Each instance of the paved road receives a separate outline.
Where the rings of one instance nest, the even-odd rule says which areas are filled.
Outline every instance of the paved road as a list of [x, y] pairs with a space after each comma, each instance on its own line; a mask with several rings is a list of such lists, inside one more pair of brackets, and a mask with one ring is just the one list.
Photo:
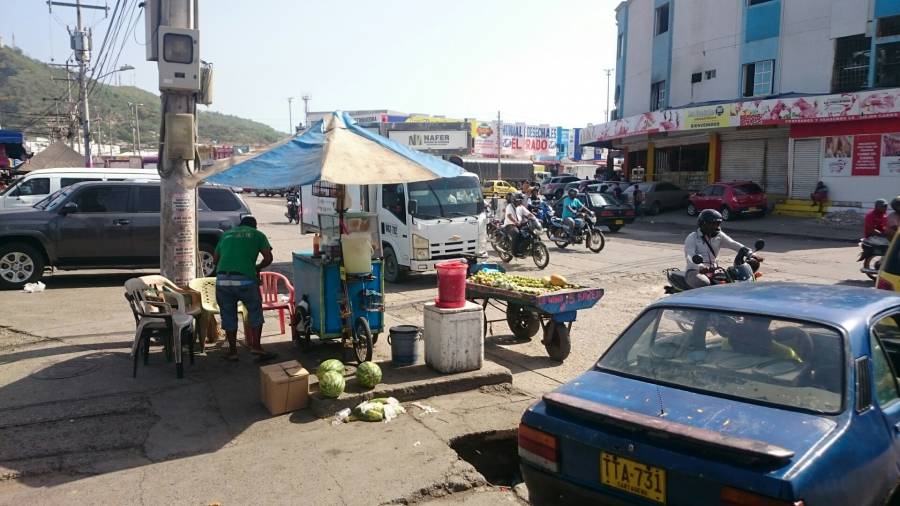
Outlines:
[[[373, 426], [353, 424], [337, 429], [302, 414], [272, 418], [260, 407], [255, 387], [256, 366], [248, 360], [226, 365], [215, 359], [218, 349], [197, 360], [184, 381], [176, 381], [170, 367], [158, 361], [140, 369], [138, 380], [131, 380], [127, 351], [135, 325], [122, 297], [122, 283], [134, 272], [62, 272], [48, 279], [45, 293], [0, 292], [0, 366], [0, 403], [6, 416], [0, 419], [0, 503], [113, 502], [249, 502], [248, 489], [258, 502], [288, 502], [300, 491], [309, 491], [308, 502], [360, 504], [368, 493], [382, 501], [416, 496], [417, 491], [476, 484], [469, 469], [461, 468], [446, 443], [465, 433], [513, 429], [522, 410], [537, 396], [589, 368], [621, 330], [649, 302], [663, 295], [663, 268], [682, 265], [681, 242], [687, 231], [650, 223], [640, 223], [609, 236], [605, 250], [596, 255], [581, 247], [560, 251], [551, 246], [551, 265], [540, 273], [530, 261], [517, 260], [510, 269], [536, 275], [557, 272], [580, 284], [603, 287], [607, 294], [595, 309], [582, 312], [573, 328], [573, 354], [562, 364], [550, 360], [539, 342], [513, 341], [504, 322], [494, 325], [485, 350], [488, 358], [508, 366], [514, 373], [515, 392], [472, 392], [428, 400], [441, 412], [433, 418], [399, 420], [381, 432]], [[769, 236], [763, 279], [872, 286], [858, 271], [852, 244]], [[247, 197], [248, 202], [274, 246], [275, 269], [289, 274], [291, 251], [311, 248], [311, 240], [283, 218], [283, 199]], [[422, 323], [422, 304], [435, 296], [436, 276], [415, 275], [405, 284], [388, 286], [387, 324]], [[263, 342], [288, 355], [293, 352], [287, 336], [279, 335], [277, 322], [269, 317]], [[373, 470], [366, 465], [373, 455], [390, 455], [398, 467]], [[497, 503], [500, 498], [475, 494], [458, 497], [467, 503]], [[383, 338], [376, 346], [376, 359], [389, 359], [390, 348]], [[351, 478], [363, 475], [373, 476], [363, 491]], [[735, 238], [749, 244], [756, 238], [735, 234]], [[335, 350], [324, 346], [318, 351], [325, 355]], [[249, 466], [255, 471], [250, 479], [245, 470]], [[377, 433], [377, 445], [368, 444]], [[183, 480], [188, 473], [198, 479]]]

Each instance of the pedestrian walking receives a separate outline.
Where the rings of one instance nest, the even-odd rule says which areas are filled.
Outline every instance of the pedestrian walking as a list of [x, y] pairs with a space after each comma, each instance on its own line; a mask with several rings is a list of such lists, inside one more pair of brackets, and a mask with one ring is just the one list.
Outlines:
[[636, 216], [642, 216], [642, 208], [644, 201], [644, 194], [639, 185], [636, 182], [633, 186], [634, 188], [632, 197]]
[[[224, 359], [231, 361], [238, 361], [236, 344], [238, 320], [238, 302], [242, 302], [248, 311], [249, 325], [245, 325], [245, 339], [250, 351], [262, 361], [274, 358], [276, 354], [265, 352], [261, 346], [261, 334], [264, 321], [259, 281], [259, 272], [272, 263], [272, 248], [265, 234], [257, 230], [257, 220], [251, 216], [244, 216], [239, 225], [224, 233], [216, 247], [214, 258], [217, 270], [216, 289], [216, 297], [221, 317], [221, 327], [225, 331], [229, 349]], [[256, 263], [259, 254], [263, 256], [260, 264]]]

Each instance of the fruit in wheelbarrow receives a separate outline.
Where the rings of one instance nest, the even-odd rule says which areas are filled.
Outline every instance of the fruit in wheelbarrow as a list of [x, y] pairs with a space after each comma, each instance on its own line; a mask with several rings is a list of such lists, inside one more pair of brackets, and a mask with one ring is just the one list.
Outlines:
[[357, 379], [360, 385], [366, 388], [373, 388], [382, 380], [382, 372], [379, 366], [373, 362], [366, 361], [357, 367], [356, 374]]
[[323, 376], [326, 372], [332, 371], [343, 375], [344, 366], [340, 360], [334, 359], [329, 359], [322, 362], [318, 367], [316, 371], [316, 375], [321, 383]]
[[550, 276], [550, 281], [553, 286], [564, 287], [568, 286], [568, 281], [561, 275], [554, 274]]
[[345, 386], [345, 380], [341, 372], [327, 371], [319, 378], [319, 390], [322, 396], [329, 398], [337, 398], [343, 393]]

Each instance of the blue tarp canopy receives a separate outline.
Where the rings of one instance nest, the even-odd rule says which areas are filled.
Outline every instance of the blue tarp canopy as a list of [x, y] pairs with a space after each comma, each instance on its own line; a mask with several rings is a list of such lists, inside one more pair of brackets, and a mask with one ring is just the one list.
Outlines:
[[24, 136], [22, 132], [10, 130], [4, 130], [0, 129], [0, 143], [5, 144], [23, 144], [24, 140]]
[[340, 184], [385, 184], [429, 180], [464, 175], [464, 169], [442, 159], [414, 150], [361, 128], [348, 114], [334, 111], [331, 116], [314, 124], [304, 133], [263, 152], [243, 160], [235, 158], [218, 162], [212, 168], [213, 175], [205, 178], [208, 182], [230, 186], [252, 188], [283, 188], [310, 184], [319, 180]]

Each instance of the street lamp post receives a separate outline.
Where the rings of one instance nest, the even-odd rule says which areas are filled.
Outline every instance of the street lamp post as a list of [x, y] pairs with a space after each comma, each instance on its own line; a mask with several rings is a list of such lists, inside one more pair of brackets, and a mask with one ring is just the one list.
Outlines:
[[133, 114], [135, 126], [134, 133], [135, 131], [134, 147], [134, 151], [137, 152], [138, 156], [142, 156], [140, 136], [139, 121], [139, 112], [138, 108], [145, 105], [141, 103], [133, 103], [129, 102], [129, 107], [133, 107]]
[[295, 131], [292, 119], [292, 103], [294, 99], [294, 97], [288, 97], [287, 99], [289, 107], [289, 133], [290, 135], [294, 135]]

